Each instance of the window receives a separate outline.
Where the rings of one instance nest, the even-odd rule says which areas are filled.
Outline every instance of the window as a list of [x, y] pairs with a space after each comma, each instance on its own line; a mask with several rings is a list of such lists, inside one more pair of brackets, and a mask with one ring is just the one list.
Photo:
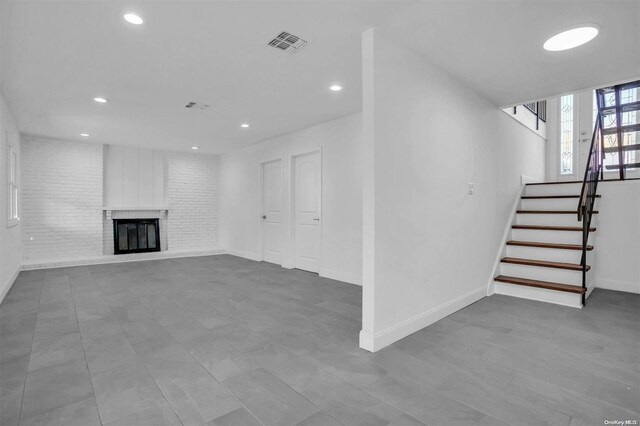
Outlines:
[[573, 174], [574, 150], [574, 96], [572, 95], [561, 96], [560, 103], [560, 175], [568, 175]]
[[[633, 89], [622, 90], [620, 93], [620, 100], [621, 104], [629, 104], [637, 101], [640, 90], [639, 88], [631, 88]], [[632, 125], [638, 123], [637, 111], [624, 111], [621, 115], [622, 126]], [[624, 133], [623, 138], [623, 145], [634, 145], [638, 143], [637, 138], [639, 132], [634, 131]], [[627, 150], [623, 151], [624, 159], [624, 164], [633, 164], [637, 162], [637, 150]], [[635, 170], [635, 168], [628, 168], [627, 171]]]
[[[618, 145], [617, 134], [611, 134], [604, 137], [604, 147], [609, 150], [605, 154], [604, 160], [605, 172], [619, 173], [618, 169], [607, 169], [606, 165], [617, 165], [619, 153], [617, 149]], [[626, 104], [636, 102], [640, 96], [640, 88], [634, 88], [620, 91], [620, 104]], [[637, 111], [626, 111], [621, 114], [622, 124], [624, 126], [634, 124], [638, 122]], [[623, 135], [623, 141], [622, 145], [636, 145], [638, 138], [638, 132], [628, 132]], [[623, 163], [628, 164], [632, 164], [636, 162], [636, 150], [623, 150]], [[603, 124], [603, 128], [610, 128], [616, 126], [616, 114], [609, 114], [604, 117]], [[605, 106], [615, 105], [615, 93], [607, 93], [604, 97]], [[597, 105], [596, 94], [594, 90], [593, 101], [593, 115], [594, 123], [597, 116]], [[635, 170], [635, 168], [629, 168], [626, 170]]]
[[16, 149], [16, 145], [10, 138], [10, 134], [7, 132], [6, 136], [7, 140], [7, 171], [8, 175], [7, 177], [8, 219], [7, 226], [13, 226], [17, 224], [19, 220], [18, 179], [18, 157]]

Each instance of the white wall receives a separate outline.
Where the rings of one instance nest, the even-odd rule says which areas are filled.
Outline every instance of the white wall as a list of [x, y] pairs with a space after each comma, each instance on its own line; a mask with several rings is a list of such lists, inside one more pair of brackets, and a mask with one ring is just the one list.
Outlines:
[[501, 110], [512, 118], [520, 123], [527, 128], [540, 136], [546, 140], [547, 136], [547, 122], [537, 119], [537, 115], [532, 112], [523, 105], [519, 105], [515, 107], [515, 114], [514, 111], [514, 107], [505, 108]]
[[103, 147], [98, 144], [53, 140], [41, 138], [25, 137], [22, 145], [23, 159], [22, 169], [23, 187], [23, 262], [28, 263], [42, 263], [70, 259], [90, 258], [103, 255], [103, 238]]
[[598, 192], [603, 197], [597, 201], [596, 209], [600, 212], [597, 216], [595, 245], [596, 257], [595, 273], [596, 277], [596, 287], [636, 293], [640, 293], [640, 179], [639, 180], [621, 181], [601, 182], [598, 186]]
[[168, 214], [168, 249], [173, 252], [214, 250], [219, 248], [219, 156], [177, 152], [167, 152], [167, 184]]
[[361, 283], [362, 223], [361, 133], [362, 129], [362, 115], [356, 114], [273, 139], [223, 155], [221, 159], [222, 178], [221, 183], [221, 215], [222, 221], [221, 232], [222, 246], [232, 254], [256, 260], [262, 260], [261, 181], [261, 162], [282, 158], [284, 170], [284, 200], [282, 248], [283, 266], [291, 267], [292, 248], [290, 223], [291, 211], [291, 161], [293, 156], [322, 149], [322, 247], [320, 275], [357, 284]]
[[[22, 245], [21, 242], [21, 236], [22, 228], [21, 223], [8, 227], [7, 221], [8, 209], [7, 186], [7, 138], [11, 140], [12, 144], [16, 144], [19, 159], [18, 163], [21, 164], [20, 143], [20, 135], [6, 103], [0, 93], [0, 303], [8, 291], [18, 272], [20, 265]], [[19, 173], [18, 175], [19, 192], [21, 183]], [[21, 193], [19, 193], [19, 199], [21, 199]]]
[[[365, 230], [364, 240], [374, 247], [365, 247], [364, 272], [363, 328], [360, 341], [363, 348], [375, 351], [430, 324], [484, 296], [512, 203], [519, 189], [521, 175], [544, 180], [544, 140], [428, 61], [387, 38], [376, 29], [367, 31], [363, 38], [363, 71], [365, 152], [373, 150], [363, 167], [374, 172], [365, 177], [365, 200], [363, 216], [375, 219]], [[475, 184], [475, 195], [467, 194], [470, 181]]]

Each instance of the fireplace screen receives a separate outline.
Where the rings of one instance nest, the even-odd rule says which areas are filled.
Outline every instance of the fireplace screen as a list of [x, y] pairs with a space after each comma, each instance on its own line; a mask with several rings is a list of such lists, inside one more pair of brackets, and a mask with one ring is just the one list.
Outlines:
[[149, 252], [160, 251], [159, 223], [159, 219], [114, 219], [114, 253], [119, 254]]

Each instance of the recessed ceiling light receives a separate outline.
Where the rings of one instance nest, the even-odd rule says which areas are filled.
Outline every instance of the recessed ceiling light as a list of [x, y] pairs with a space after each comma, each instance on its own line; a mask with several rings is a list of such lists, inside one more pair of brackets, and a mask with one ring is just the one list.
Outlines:
[[244, 123], [240, 125], [242, 126], [240, 127], [244, 128], [248, 128], [251, 126], [247, 123]]
[[550, 51], [561, 51], [575, 48], [588, 42], [595, 38], [598, 34], [599, 30], [596, 26], [590, 25], [586, 25], [567, 30], [559, 33], [553, 36], [546, 41], [543, 46], [544, 49]]
[[194, 150], [198, 150], [199, 148], [199, 146], [192, 146], [191, 149]]
[[333, 84], [335, 85], [330, 86], [330, 90], [336, 92], [340, 91], [344, 88], [343, 87], [337, 84]]
[[80, 136], [84, 137], [88, 137], [91, 135], [87, 133], [81, 133]]
[[107, 99], [100, 97], [95, 97], [94, 100], [95, 102], [102, 103], [107, 103], [108, 101]]
[[143, 23], [144, 21], [141, 17], [133, 13], [128, 13], [123, 16], [126, 21], [130, 23], [135, 25], [139, 25]]

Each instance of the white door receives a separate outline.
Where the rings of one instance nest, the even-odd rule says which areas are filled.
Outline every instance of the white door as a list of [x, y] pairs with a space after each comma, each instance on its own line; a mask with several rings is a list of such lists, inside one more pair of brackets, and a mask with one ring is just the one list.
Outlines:
[[282, 190], [282, 163], [280, 159], [262, 164], [263, 200], [262, 220], [263, 222], [263, 261], [279, 264], [281, 264], [281, 239], [282, 203], [283, 199]]
[[321, 173], [320, 155], [318, 152], [295, 157], [294, 163], [294, 268], [315, 272], [319, 272], [320, 252], [320, 225]]

